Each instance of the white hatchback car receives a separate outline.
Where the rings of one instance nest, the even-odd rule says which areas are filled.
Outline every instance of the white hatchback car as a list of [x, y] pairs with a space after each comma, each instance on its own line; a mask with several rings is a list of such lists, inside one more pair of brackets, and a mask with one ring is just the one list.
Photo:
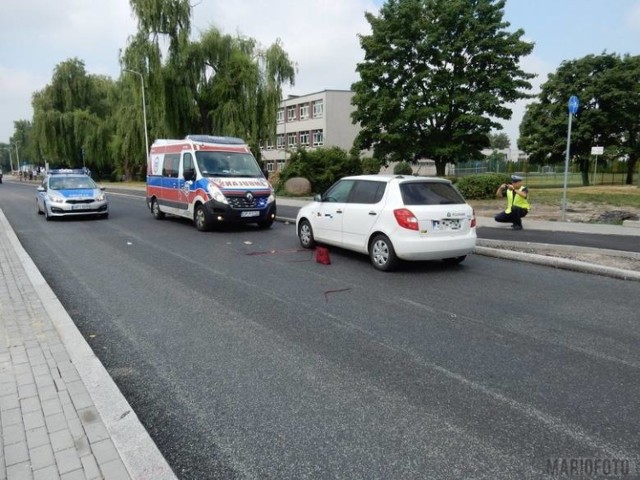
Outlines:
[[374, 267], [384, 271], [392, 270], [400, 260], [444, 260], [449, 263], [459, 264], [476, 246], [476, 219], [472, 208], [449, 181], [441, 178], [394, 175], [361, 175], [342, 178], [321, 195], [316, 195], [313, 202], [301, 208], [296, 218], [297, 234], [301, 245], [306, 248], [313, 248], [317, 242], [368, 254]]

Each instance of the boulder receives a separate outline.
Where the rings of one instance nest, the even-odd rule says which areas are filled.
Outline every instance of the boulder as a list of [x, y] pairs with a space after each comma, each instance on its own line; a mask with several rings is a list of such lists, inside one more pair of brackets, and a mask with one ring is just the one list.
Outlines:
[[284, 187], [286, 193], [290, 195], [298, 196], [309, 195], [311, 192], [311, 185], [308, 179], [301, 177], [293, 177], [286, 181]]

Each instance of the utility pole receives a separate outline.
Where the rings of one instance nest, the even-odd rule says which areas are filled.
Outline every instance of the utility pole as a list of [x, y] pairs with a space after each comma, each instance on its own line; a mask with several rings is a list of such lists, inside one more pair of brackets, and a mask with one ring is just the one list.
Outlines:
[[136, 74], [140, 77], [142, 96], [143, 120], [144, 125], [145, 145], [146, 150], [145, 155], [145, 160], [149, 154], [148, 136], [147, 129], [147, 121], [146, 108], [145, 95], [144, 78], [141, 72], [129, 69], [123, 69], [123, 71]]

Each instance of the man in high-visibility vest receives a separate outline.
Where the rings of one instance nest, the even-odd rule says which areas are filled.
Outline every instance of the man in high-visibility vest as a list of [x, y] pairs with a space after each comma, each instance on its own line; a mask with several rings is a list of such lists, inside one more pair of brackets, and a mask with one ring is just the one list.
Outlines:
[[530, 205], [527, 199], [528, 195], [528, 188], [522, 185], [522, 177], [515, 175], [511, 175], [511, 183], [500, 185], [496, 193], [496, 197], [506, 197], [507, 201], [507, 208], [502, 212], [496, 214], [494, 218], [496, 222], [505, 223], [512, 223], [512, 230], [522, 230], [522, 218], [526, 216], [530, 209]]

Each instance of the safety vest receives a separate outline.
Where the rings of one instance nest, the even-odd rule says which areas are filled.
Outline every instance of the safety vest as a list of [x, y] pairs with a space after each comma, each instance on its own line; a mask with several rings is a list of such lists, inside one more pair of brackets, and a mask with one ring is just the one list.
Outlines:
[[[507, 203], [507, 207], [505, 211], [507, 214], [511, 213], [512, 206], [516, 206], [520, 208], [528, 210], [530, 209], [530, 205], [527, 199], [519, 195], [517, 195], [511, 190], [506, 190]], [[527, 187], [523, 186], [517, 190], [522, 191]]]

